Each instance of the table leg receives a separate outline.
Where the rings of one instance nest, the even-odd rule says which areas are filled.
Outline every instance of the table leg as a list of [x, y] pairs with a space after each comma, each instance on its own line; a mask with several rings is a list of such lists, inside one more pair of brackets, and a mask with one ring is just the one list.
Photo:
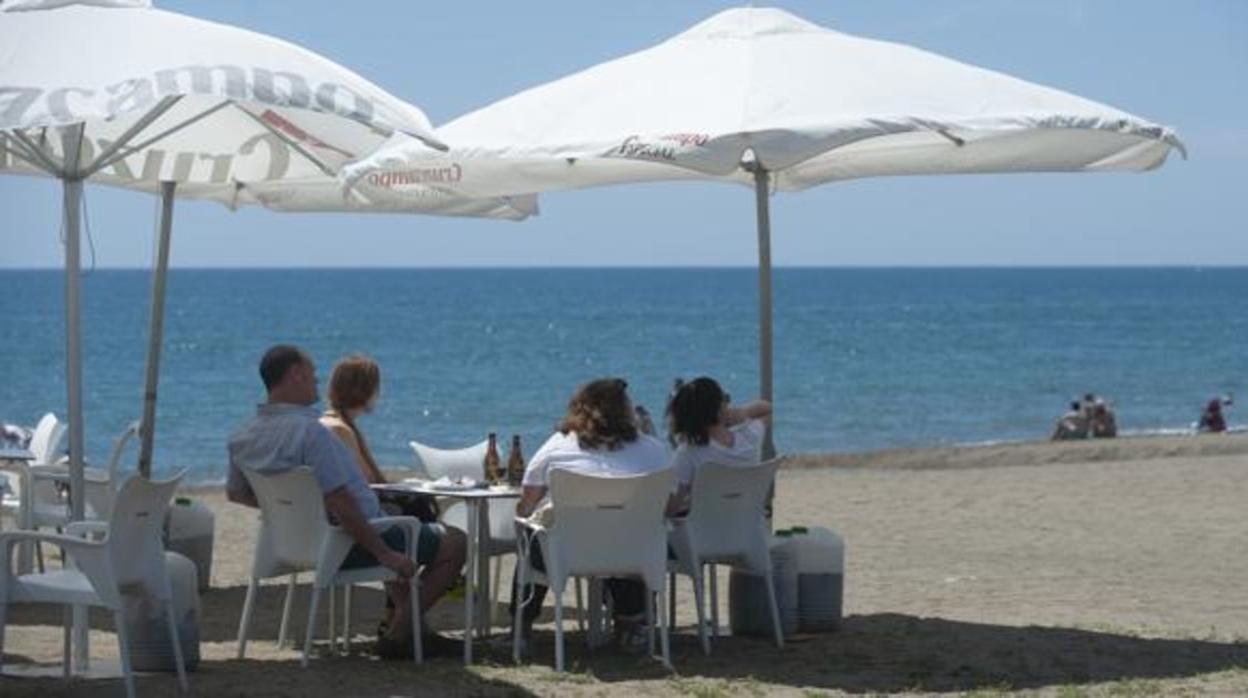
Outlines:
[[467, 568], [465, 578], [464, 602], [465, 612], [464, 635], [464, 664], [472, 664], [472, 647], [474, 632], [474, 609], [477, 599], [474, 581], [477, 575], [477, 569], [479, 562], [478, 523], [478, 502], [470, 498], [465, 500], [467, 527]]
[[480, 500], [477, 506], [478, 515], [477, 536], [477, 562], [476, 567], [477, 587], [477, 637], [484, 638], [489, 637], [491, 613], [489, 607], [492, 599], [489, 574], [489, 556], [482, 558], [481, 551], [487, 549], [490, 534], [489, 513], [489, 500]]

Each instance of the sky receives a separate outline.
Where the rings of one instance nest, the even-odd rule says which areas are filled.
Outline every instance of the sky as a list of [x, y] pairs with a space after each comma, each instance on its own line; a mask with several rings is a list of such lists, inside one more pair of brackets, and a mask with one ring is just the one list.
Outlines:
[[[871, 179], [837, 183], [772, 198], [773, 258], [777, 266], [1017, 266], [1248, 265], [1248, 120], [1248, 2], [1233, 0], [1102, 2], [1071, 0], [810, 0], [775, 4], [820, 25], [852, 34], [900, 42], [1094, 99], [1176, 129], [1188, 148], [1190, 160], [1174, 155], [1162, 169], [1144, 174], [1053, 174]], [[285, 214], [247, 208], [234, 213], [213, 202], [177, 202], [171, 258], [173, 267], [753, 266], [757, 260], [753, 194], [748, 188], [723, 184], [670, 182], [543, 194], [540, 215], [522, 223], [403, 215]], [[157, 6], [282, 37], [331, 58], [424, 110], [435, 126], [516, 92], [660, 42], [732, 4], [707, 0], [631, 0], [627, 2], [459, 0], [453, 3], [214, 0], [156, 0]], [[60, 185], [51, 179], [0, 176], [0, 268], [61, 267]], [[99, 268], [145, 268], [151, 265], [157, 201], [149, 195], [88, 185], [87, 200], [91, 248], [84, 261]]]

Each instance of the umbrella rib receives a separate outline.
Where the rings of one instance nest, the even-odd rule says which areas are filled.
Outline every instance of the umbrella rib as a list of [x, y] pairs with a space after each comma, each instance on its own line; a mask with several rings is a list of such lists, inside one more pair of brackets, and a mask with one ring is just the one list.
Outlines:
[[231, 102], [226, 100], [201, 113], [191, 117], [176, 125], [138, 144], [125, 148], [124, 152], [119, 153], [110, 158], [107, 162], [101, 162], [92, 171], [96, 171], [124, 159], [162, 139], [199, 121], [228, 106]]
[[329, 177], [336, 178], [337, 173], [297, 143], [284, 134], [274, 128], [266, 121], [236, 104], [236, 108], [282, 141], [293, 150], [301, 155]]
[[84, 177], [89, 177], [105, 167], [114, 163], [112, 156], [126, 146], [135, 136], [174, 106], [181, 99], [183, 95], [172, 95], [164, 98], [150, 111], [145, 114], [119, 137], [114, 143], [96, 158], [94, 162], [86, 171]]
[[43, 170], [42, 165], [34, 161], [34, 159], [26, 149], [25, 146], [16, 141], [11, 139], [7, 132], [0, 132], [0, 155], [4, 152], [12, 153], [17, 158], [38, 170]]
[[45, 171], [54, 176], [60, 176], [62, 172], [51, 159], [24, 134], [21, 131], [15, 130], [11, 132], [14, 142], [19, 144], [26, 149], [28, 157], [32, 157], [37, 160]]

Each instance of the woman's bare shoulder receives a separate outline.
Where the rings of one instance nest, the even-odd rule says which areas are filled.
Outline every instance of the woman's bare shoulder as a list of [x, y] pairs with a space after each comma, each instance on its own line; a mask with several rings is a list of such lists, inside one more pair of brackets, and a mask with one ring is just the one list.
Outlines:
[[320, 418], [321, 423], [338, 437], [347, 442], [353, 444], [357, 441], [354, 433], [350, 427], [339, 417], [331, 415], [325, 415]]

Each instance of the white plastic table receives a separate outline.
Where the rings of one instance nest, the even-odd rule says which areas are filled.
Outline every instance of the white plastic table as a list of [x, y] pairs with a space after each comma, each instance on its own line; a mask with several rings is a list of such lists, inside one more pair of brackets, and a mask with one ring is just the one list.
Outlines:
[[411, 492], [440, 497], [458, 499], [464, 502], [467, 515], [467, 563], [465, 591], [464, 664], [472, 663], [472, 645], [475, 637], [484, 637], [488, 631], [489, 612], [484, 606], [490, 599], [488, 565], [482, 565], [481, 550], [486, 547], [490, 530], [488, 501], [494, 499], [519, 499], [520, 489], [507, 486], [486, 487], [471, 489], [444, 489], [433, 486], [427, 482], [410, 482], [374, 484], [374, 489], [398, 492]]

